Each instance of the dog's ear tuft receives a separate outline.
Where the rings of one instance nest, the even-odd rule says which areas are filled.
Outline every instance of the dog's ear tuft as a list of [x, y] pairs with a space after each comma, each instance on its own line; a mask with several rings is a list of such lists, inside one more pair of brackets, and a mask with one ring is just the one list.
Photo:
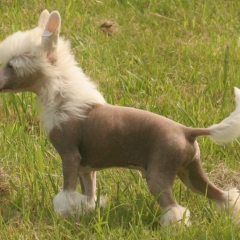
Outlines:
[[47, 9], [45, 9], [41, 14], [38, 22], [38, 26], [42, 28], [45, 28], [45, 26], [49, 18], [49, 14], [50, 15]]
[[56, 50], [57, 46], [59, 33], [60, 31], [61, 19], [60, 15], [58, 11], [53, 11], [50, 15], [48, 19], [48, 21], [45, 27], [45, 29], [42, 35], [42, 41], [41, 43], [44, 50], [48, 52], [53, 52]]

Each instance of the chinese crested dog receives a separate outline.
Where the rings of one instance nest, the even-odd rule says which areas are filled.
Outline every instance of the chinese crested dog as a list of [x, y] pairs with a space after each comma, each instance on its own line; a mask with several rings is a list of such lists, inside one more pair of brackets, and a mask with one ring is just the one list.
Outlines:
[[[200, 164], [200, 153], [196, 137], [203, 135], [208, 136], [217, 143], [227, 143], [240, 135], [240, 90], [235, 88], [236, 109], [231, 115], [220, 123], [207, 128], [196, 128], [186, 127], [165, 117], [149, 112], [133, 108], [114, 106], [107, 103], [92, 81], [86, 76], [78, 66], [70, 50], [70, 43], [59, 36], [61, 21], [60, 14], [56, 11], [50, 13], [45, 9], [41, 15], [36, 28], [23, 32], [16, 32], [0, 43], [0, 59], [2, 63], [0, 70], [0, 93], [29, 91], [35, 93], [41, 106], [40, 118], [52, 144], [60, 155], [62, 160], [63, 176], [63, 190], [56, 195], [53, 201], [55, 211], [63, 216], [82, 213], [83, 208], [87, 210], [95, 207], [96, 199], [96, 171], [112, 167], [121, 167], [139, 170], [146, 180], [149, 190], [156, 198], [164, 213], [161, 219], [161, 224], [165, 226], [172, 223], [190, 225], [190, 211], [179, 205], [174, 198], [172, 188], [175, 177], [178, 176], [187, 187], [199, 194], [204, 195], [229, 211], [234, 218], [239, 222], [240, 203], [239, 192], [235, 189], [226, 191], [219, 189], [209, 181]], [[82, 195], [76, 191], [77, 185], [80, 180]], [[100, 204], [104, 204], [104, 198], [101, 199]]]

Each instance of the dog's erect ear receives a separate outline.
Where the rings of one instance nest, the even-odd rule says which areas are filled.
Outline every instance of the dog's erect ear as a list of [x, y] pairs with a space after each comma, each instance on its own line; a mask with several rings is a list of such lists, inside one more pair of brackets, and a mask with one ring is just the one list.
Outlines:
[[59, 33], [60, 31], [61, 19], [60, 15], [58, 11], [53, 11], [50, 15], [48, 19], [48, 21], [45, 27], [45, 29], [42, 35], [42, 40], [41, 44], [42, 44], [44, 50], [48, 52], [53, 52], [56, 50], [57, 46]]
[[45, 26], [49, 18], [49, 14], [50, 15], [48, 11], [48, 10], [45, 9], [41, 14], [38, 22], [38, 26], [42, 28], [45, 28]]

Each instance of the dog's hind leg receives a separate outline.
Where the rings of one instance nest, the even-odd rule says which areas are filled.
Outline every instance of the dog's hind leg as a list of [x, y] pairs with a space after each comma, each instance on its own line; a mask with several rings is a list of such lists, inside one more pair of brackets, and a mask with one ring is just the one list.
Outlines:
[[192, 225], [191, 224], [189, 220], [190, 216], [190, 214], [189, 210], [179, 205], [174, 198], [172, 190], [172, 185], [175, 178], [175, 173], [171, 171], [170, 172], [166, 169], [162, 168], [159, 170], [155, 167], [151, 167], [153, 168], [148, 168], [146, 176], [146, 180], [150, 191], [156, 198], [164, 213], [160, 221], [160, 222], [162, 226], [166, 226], [173, 223], [180, 226], [182, 223], [182, 220], [186, 226]]
[[210, 199], [214, 201], [221, 206], [226, 207], [226, 210], [232, 214], [234, 218], [236, 218], [239, 223], [240, 219], [240, 197], [239, 193], [236, 189], [232, 189], [228, 191], [224, 191], [218, 188], [213, 184], [209, 180], [202, 168], [200, 162], [200, 153], [197, 142], [195, 142], [195, 146], [197, 151], [195, 156], [193, 160], [186, 166], [181, 168], [178, 172], [179, 177], [188, 188], [199, 194], [206, 196]]

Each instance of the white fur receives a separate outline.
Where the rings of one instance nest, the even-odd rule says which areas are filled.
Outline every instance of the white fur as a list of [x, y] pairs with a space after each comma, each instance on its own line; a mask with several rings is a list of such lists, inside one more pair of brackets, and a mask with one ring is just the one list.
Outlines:
[[166, 212], [165, 212], [160, 221], [161, 225], [164, 227], [171, 224], [176, 224], [177, 226], [181, 226], [183, 220], [185, 225], [188, 226], [192, 225], [191, 224], [190, 220], [190, 211], [187, 209], [179, 205], [178, 205], [170, 207]]
[[235, 188], [224, 192], [223, 202], [219, 203], [220, 208], [224, 208], [228, 214], [232, 216], [239, 225], [240, 221], [240, 195], [239, 191]]
[[104, 104], [106, 103], [101, 93], [97, 89], [96, 85], [85, 75], [80, 67], [78, 67], [73, 55], [71, 54], [69, 42], [60, 38], [58, 42], [58, 47], [56, 51], [57, 61], [55, 66], [44, 68], [46, 76], [49, 76], [49, 80], [38, 93], [38, 98], [42, 107], [42, 111], [40, 116], [43, 122], [43, 125], [48, 133], [55, 126], [59, 127], [61, 122], [66, 121], [69, 119], [81, 119], [85, 118], [85, 110], [95, 104]]
[[34, 69], [43, 67], [42, 64], [40, 44], [41, 44], [41, 38], [42, 28], [35, 28], [35, 29], [28, 31], [23, 32], [19, 31], [6, 38], [0, 45], [0, 59], [3, 64], [10, 62], [21, 76], [30, 74]]
[[41, 36], [44, 30], [43, 28], [38, 27], [29, 31], [23, 32], [17, 32], [5, 39], [0, 45], [0, 58], [3, 63], [7, 63], [10, 62], [21, 76], [27, 75], [37, 68], [41, 70], [45, 76], [38, 88], [35, 92], [38, 97], [38, 102], [42, 109], [40, 116], [41, 121], [42, 120], [44, 129], [49, 133], [54, 126], [60, 127], [61, 122], [71, 119], [81, 119], [85, 118], [85, 113], [88, 108], [96, 104], [104, 104], [106, 103], [102, 95], [97, 89], [96, 85], [85, 75], [80, 67], [78, 67], [73, 55], [71, 54], [69, 42], [64, 40], [63, 38], [59, 38], [58, 42], [58, 46], [54, 54], [57, 59], [54, 64], [50, 64], [46, 56], [46, 52], [43, 51], [41, 44]]
[[210, 131], [210, 138], [215, 142], [219, 144], [223, 144], [228, 142], [236, 138], [240, 135], [240, 123], [239, 125], [240, 119], [240, 89], [239, 89], [235, 87], [234, 89], [236, 106], [235, 111], [231, 113], [231, 115], [218, 124], [213, 125], [207, 129], [211, 130]]
[[46, 75], [49, 76], [49, 82], [42, 87], [41, 91], [39, 91], [38, 98], [42, 107], [42, 111], [40, 117], [42, 119], [44, 128], [49, 133], [54, 126], [59, 127], [61, 122], [69, 120], [70, 118], [75, 119], [81, 119], [85, 118], [85, 112], [91, 105], [98, 104], [104, 104], [106, 103], [101, 93], [97, 89], [95, 84], [91, 82], [89, 78], [82, 72], [81, 68], [77, 67], [74, 57], [70, 53], [70, 44], [60, 38], [57, 50], [57, 57], [56, 68], [46, 68]]
[[[95, 209], [96, 205], [96, 203], [94, 199], [90, 199], [85, 195], [80, 194], [76, 191], [64, 191], [59, 192], [54, 198], [53, 202], [54, 206], [54, 210], [60, 215], [64, 217], [68, 217], [66, 216], [77, 214], [75, 215], [80, 215], [85, 211], [87, 211]], [[102, 197], [101, 196], [100, 202], [100, 206], [104, 206], [106, 203], [106, 198]]]
[[66, 72], [64, 72], [62, 67], [61, 76], [60, 73], [51, 79], [51, 81], [42, 88], [38, 96], [39, 102], [42, 107], [42, 111], [39, 117], [42, 119], [44, 128], [49, 133], [54, 126], [60, 127], [61, 122], [66, 121], [70, 119], [81, 119], [85, 118], [85, 112], [91, 105], [98, 104], [105, 104], [105, 100], [99, 91], [97, 90], [95, 85], [91, 82], [89, 80], [80, 69], [73, 65], [72, 65], [66, 67]]

